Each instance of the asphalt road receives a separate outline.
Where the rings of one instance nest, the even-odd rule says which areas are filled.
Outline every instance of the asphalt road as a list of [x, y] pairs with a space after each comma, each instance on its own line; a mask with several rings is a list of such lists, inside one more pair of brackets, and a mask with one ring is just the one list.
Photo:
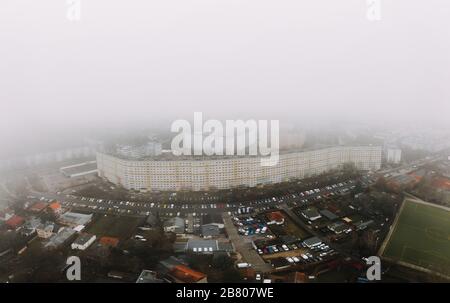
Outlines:
[[260, 272], [264, 273], [272, 271], [271, 265], [265, 262], [252, 247], [250, 238], [246, 238], [239, 235], [237, 230], [232, 221], [231, 217], [225, 213], [223, 216], [225, 228], [227, 231], [229, 240], [233, 243], [236, 251], [239, 252], [242, 257], [241, 263], [242, 262], [250, 263], [253, 269]]
[[[80, 211], [85, 211], [97, 213], [106, 213], [124, 215], [146, 216], [148, 212], [158, 212], [163, 216], [170, 216], [185, 215], [189, 213], [199, 215], [209, 213], [213, 214], [218, 213], [232, 213], [237, 211], [240, 206], [248, 206], [252, 207], [257, 211], [266, 209], [276, 207], [282, 203], [296, 202], [306, 198], [312, 202], [317, 196], [322, 195], [330, 191], [322, 187], [319, 193], [315, 193], [304, 197], [299, 197], [295, 198], [287, 196], [275, 197], [268, 200], [254, 201], [233, 204], [219, 203], [203, 203], [205, 204], [175, 202], [171, 203], [132, 202], [127, 204], [126, 201], [103, 201], [101, 202], [97, 199], [90, 201], [89, 199], [84, 201], [79, 197], [70, 196], [62, 194], [48, 193], [39, 193], [35, 192], [34, 196], [38, 198], [44, 197], [47, 199], [54, 199], [60, 201], [64, 206]], [[438, 156], [426, 159], [422, 159], [395, 169], [380, 170], [371, 176], [383, 175], [389, 172], [394, 172], [403, 169], [412, 169], [416, 166], [418, 166], [435, 161], [443, 157]], [[366, 185], [373, 183], [373, 179], [370, 179], [369, 175], [365, 175], [362, 182]], [[339, 186], [332, 191], [336, 192], [346, 186]]]

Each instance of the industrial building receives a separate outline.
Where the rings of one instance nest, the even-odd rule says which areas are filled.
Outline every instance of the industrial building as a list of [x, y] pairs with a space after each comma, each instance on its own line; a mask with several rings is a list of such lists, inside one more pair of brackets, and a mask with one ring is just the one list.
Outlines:
[[77, 239], [71, 244], [71, 248], [75, 250], [75, 249], [80, 250], [85, 250], [96, 240], [96, 236], [90, 234], [84, 233], [80, 235], [79, 235]]

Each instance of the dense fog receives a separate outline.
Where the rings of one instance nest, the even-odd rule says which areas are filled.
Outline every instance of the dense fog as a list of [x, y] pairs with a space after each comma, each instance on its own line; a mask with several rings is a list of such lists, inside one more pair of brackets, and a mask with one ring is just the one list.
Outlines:
[[0, 100], [2, 107], [0, 114], [1, 158], [48, 148], [76, 145], [95, 133], [115, 133], [128, 129], [159, 129], [169, 131], [173, 119], [192, 119], [194, 111], [202, 111], [207, 118], [228, 119], [279, 119], [281, 126], [296, 125], [300, 128], [318, 125], [331, 128], [347, 123], [366, 124], [391, 127], [408, 126], [421, 127], [448, 126], [447, 117], [450, 112], [450, 10], [446, 0], [380, 0], [379, 21], [368, 18], [369, 6], [365, 0], [338, 1], [334, 0], [306, 1], [284, 0], [181, 0], [156, 1], [136, 0], [80, 0], [79, 21], [71, 15], [74, 3], [61, 0], [2, 0], [0, 4]]

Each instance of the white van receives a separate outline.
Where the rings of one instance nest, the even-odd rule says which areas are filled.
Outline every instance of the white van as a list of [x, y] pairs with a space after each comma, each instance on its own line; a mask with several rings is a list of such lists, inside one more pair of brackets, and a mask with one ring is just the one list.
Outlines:
[[244, 262], [242, 263], [237, 263], [237, 268], [247, 268], [251, 267], [251, 264], [249, 263]]

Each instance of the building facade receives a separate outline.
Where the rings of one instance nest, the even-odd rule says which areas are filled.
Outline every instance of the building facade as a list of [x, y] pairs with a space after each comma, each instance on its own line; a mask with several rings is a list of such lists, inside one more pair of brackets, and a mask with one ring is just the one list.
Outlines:
[[401, 157], [402, 153], [401, 149], [397, 148], [388, 148], [386, 152], [386, 159], [388, 163], [399, 164], [401, 161]]
[[261, 166], [260, 157], [250, 156], [220, 157], [216, 156], [212, 157], [182, 158], [173, 157], [169, 159], [160, 159], [156, 157], [142, 160], [133, 160], [114, 155], [101, 152], [97, 152], [97, 162], [99, 176], [115, 184], [120, 185], [128, 189], [143, 190], [200, 190], [223, 189], [242, 187], [253, 187], [259, 185], [277, 183], [317, 175], [334, 169], [338, 169], [347, 163], [352, 163], [360, 170], [377, 170], [381, 168], [382, 150], [381, 146], [337, 146], [313, 150], [281, 153], [277, 165], [271, 166]]
[[55, 226], [53, 223], [49, 222], [48, 222], [44, 224], [40, 224], [36, 229], [37, 234], [39, 238], [47, 239], [54, 235]]

